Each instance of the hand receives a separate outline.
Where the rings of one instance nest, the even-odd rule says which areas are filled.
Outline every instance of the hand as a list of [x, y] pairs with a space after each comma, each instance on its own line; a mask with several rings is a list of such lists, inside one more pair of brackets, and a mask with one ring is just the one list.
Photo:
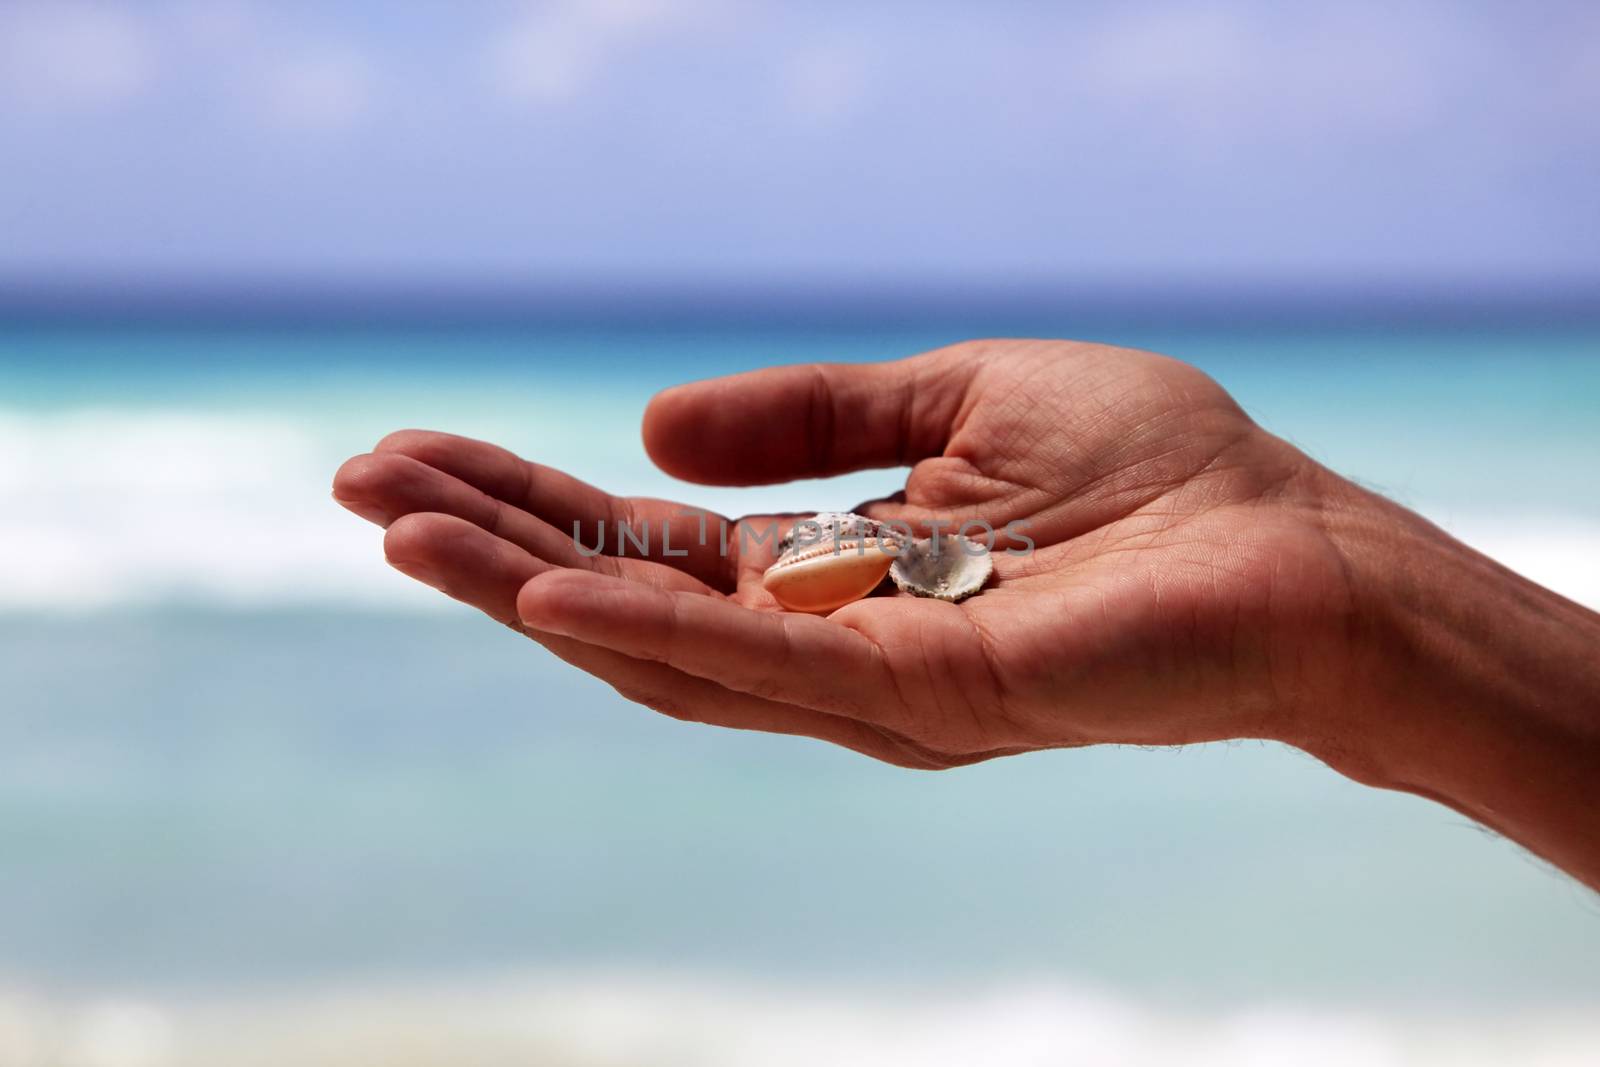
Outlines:
[[[698, 521], [681, 504], [615, 497], [489, 445], [437, 433], [401, 431], [341, 468], [334, 495], [349, 508], [389, 526], [385, 549], [393, 565], [514, 626], [632, 699], [681, 718], [819, 737], [903, 766], [944, 767], [1037, 748], [1107, 742], [1171, 744], [1235, 737], [1298, 738], [1305, 694], [1340, 676], [1346, 655], [1339, 636], [1352, 602], [1338, 555], [1321, 525], [1320, 469], [1255, 425], [1218, 386], [1192, 367], [1147, 353], [1052, 341], [965, 344], [891, 364], [791, 366], [676, 388], [657, 396], [644, 418], [648, 452], [670, 474], [711, 485], [774, 482], [910, 464], [904, 494], [860, 509], [925, 531], [930, 520], [1015, 525], [1035, 546], [1025, 555], [1016, 539], [997, 544], [992, 585], [958, 605], [900, 595], [868, 597], [822, 618], [784, 613], [759, 584], [773, 553], [731, 527], [729, 553], [720, 552], [716, 516], [701, 546]], [[582, 555], [572, 541], [596, 546], [603, 521], [608, 550], [615, 554], [617, 523], [651, 531], [651, 555]], [[660, 530], [667, 525], [681, 558], [662, 555]], [[759, 515], [741, 521], [754, 532], [777, 520]], [[838, 502], [795, 501], [812, 511]]]
[[[788, 366], [670, 389], [653, 399], [644, 419], [645, 446], [663, 470], [690, 481], [727, 486], [779, 482], [875, 467], [911, 466], [904, 493], [856, 509], [926, 531], [933, 520], [1019, 529], [1032, 543], [998, 542], [992, 584], [960, 605], [896, 595], [867, 597], [822, 618], [783, 612], [759, 583], [772, 558], [771, 515], [731, 523], [726, 553], [713, 515], [704, 542], [690, 508], [664, 501], [616, 497], [491, 445], [439, 433], [402, 430], [340, 468], [333, 493], [350, 510], [388, 527], [384, 549], [394, 566], [514, 627], [631, 699], [681, 719], [821, 738], [905, 767], [941, 768], [1023, 751], [1107, 742], [1173, 744], [1239, 737], [1279, 739], [1311, 752], [1360, 782], [1424, 794], [1466, 812], [1600, 888], [1600, 617], [1508, 572], [1401, 508], [1341, 479], [1254, 424], [1216, 384], [1191, 366], [1147, 353], [1066, 342], [972, 342], [889, 364]], [[651, 531], [648, 553], [617, 552], [617, 525]], [[801, 516], [838, 502], [806, 500]], [[610, 554], [584, 554], [603, 539]]]

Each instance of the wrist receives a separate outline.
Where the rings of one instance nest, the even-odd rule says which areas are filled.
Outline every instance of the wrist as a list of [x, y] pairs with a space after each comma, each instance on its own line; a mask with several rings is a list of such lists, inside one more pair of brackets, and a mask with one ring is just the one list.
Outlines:
[[1600, 616], [1506, 569], [1399, 506], [1345, 482], [1325, 510], [1327, 529], [1348, 577], [1351, 607], [1343, 681], [1328, 691], [1301, 746], [1358, 782], [1432, 797], [1494, 828], [1592, 883], [1600, 881]]

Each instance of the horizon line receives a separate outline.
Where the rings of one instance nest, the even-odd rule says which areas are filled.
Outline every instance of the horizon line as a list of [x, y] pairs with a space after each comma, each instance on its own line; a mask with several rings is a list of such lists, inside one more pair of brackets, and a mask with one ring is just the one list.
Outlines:
[[517, 280], [407, 279], [361, 281], [296, 277], [140, 280], [105, 278], [25, 280], [0, 276], [0, 326], [439, 326], [610, 326], [631, 328], [826, 325], [899, 327], [967, 321], [983, 323], [1074, 320], [1157, 325], [1478, 325], [1544, 322], [1553, 325], [1600, 324], [1600, 280], [1366, 280], [1350, 282], [1155, 279], [1145, 282], [1017, 279], [1008, 284], [963, 282], [947, 278], [785, 282], [780, 279]]

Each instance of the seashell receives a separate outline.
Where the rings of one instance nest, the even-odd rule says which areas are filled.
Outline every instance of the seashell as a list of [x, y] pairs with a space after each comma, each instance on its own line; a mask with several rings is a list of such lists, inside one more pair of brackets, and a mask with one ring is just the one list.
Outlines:
[[905, 540], [898, 532], [858, 514], [831, 512], [800, 522], [779, 542], [780, 556], [763, 574], [763, 587], [787, 609], [803, 612], [826, 613], [867, 595], [882, 582]]
[[957, 602], [979, 591], [993, 571], [989, 548], [958, 534], [941, 536], [935, 540], [924, 539], [905, 546], [889, 568], [890, 577], [899, 589], [917, 596]]

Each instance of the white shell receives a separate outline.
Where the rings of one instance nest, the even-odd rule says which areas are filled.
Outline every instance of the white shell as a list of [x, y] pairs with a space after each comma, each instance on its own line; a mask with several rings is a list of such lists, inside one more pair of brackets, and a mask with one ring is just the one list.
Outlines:
[[941, 535], [937, 540], [937, 549], [932, 539], [918, 540], [901, 551], [889, 569], [890, 577], [898, 588], [913, 595], [955, 602], [977, 593], [993, 573], [989, 549], [961, 535]]

